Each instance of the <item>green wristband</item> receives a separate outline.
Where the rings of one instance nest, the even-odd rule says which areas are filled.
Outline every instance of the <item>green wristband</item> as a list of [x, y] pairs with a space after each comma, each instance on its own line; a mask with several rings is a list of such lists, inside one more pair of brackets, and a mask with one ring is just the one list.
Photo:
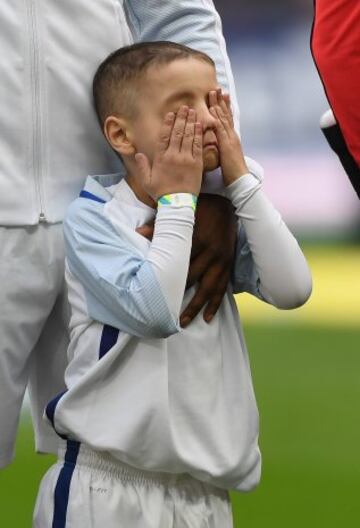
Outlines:
[[170, 205], [172, 206], [179, 207], [190, 206], [195, 212], [197, 201], [197, 196], [190, 193], [175, 193], [171, 194], [167, 194], [162, 196], [158, 199], [158, 207], [166, 206]]

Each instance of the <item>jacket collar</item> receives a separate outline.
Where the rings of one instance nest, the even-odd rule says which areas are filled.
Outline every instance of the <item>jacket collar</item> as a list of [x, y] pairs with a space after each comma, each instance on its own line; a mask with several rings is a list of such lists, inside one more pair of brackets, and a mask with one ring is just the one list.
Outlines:
[[91, 198], [97, 201], [102, 202], [106, 202], [110, 200], [113, 196], [107, 188], [108, 187], [115, 185], [120, 182], [124, 175], [121, 171], [117, 173], [98, 175], [88, 176], [82, 191], [81, 190], [80, 196]]

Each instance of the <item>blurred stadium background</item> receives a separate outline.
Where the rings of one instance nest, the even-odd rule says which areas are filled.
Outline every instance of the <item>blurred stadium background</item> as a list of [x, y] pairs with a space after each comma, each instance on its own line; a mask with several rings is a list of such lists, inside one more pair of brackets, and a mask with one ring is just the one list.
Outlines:
[[[266, 170], [265, 189], [301, 243], [313, 270], [314, 288], [312, 299], [306, 306], [293, 312], [279, 312], [245, 295], [239, 297], [238, 302], [245, 329], [260, 412], [263, 461], [263, 480], [257, 491], [247, 495], [233, 494], [235, 528], [284, 527], [352, 527], [358, 525], [360, 510], [358, 496], [360, 481], [360, 427], [359, 423], [360, 321], [360, 210], [359, 203], [339, 163], [326, 144], [318, 128], [319, 117], [328, 107], [309, 49], [313, 0], [214, 0], [223, 20], [223, 28], [235, 77], [241, 113], [242, 142], [246, 153], [260, 162]], [[25, 406], [21, 421], [16, 461], [0, 474], [0, 527], [30, 528], [33, 503], [41, 476], [54, 458], [34, 455], [30, 419]]]

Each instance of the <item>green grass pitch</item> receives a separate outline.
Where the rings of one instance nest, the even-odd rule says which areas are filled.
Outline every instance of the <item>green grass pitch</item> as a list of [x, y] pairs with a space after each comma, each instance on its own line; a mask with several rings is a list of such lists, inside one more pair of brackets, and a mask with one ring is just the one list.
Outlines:
[[[262, 482], [257, 490], [248, 494], [232, 494], [235, 528], [304, 528], [350, 528], [358, 526], [360, 515], [359, 499], [360, 477], [360, 330], [323, 327], [268, 325], [247, 325], [245, 329], [259, 408], [261, 429], [260, 440], [263, 456], [263, 471]], [[33, 505], [41, 476], [54, 459], [53, 457], [34, 455], [32, 433], [29, 419], [23, 417], [18, 437], [16, 461], [0, 473], [0, 528], [30, 528]]]

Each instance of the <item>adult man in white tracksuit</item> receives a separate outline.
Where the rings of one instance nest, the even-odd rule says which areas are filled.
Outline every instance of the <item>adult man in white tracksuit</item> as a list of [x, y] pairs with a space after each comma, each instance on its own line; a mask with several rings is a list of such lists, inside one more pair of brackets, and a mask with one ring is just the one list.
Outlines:
[[[44, 452], [57, 451], [57, 439], [41, 418], [45, 404], [62, 389], [67, 341], [67, 302], [64, 290], [62, 220], [66, 207], [77, 195], [88, 173], [119, 172], [119, 160], [106, 144], [96, 123], [90, 95], [91, 80], [98, 64], [111, 51], [134, 41], [173, 40], [206, 52], [214, 59], [220, 84], [230, 93], [232, 101], [236, 101], [233, 79], [222, 33], [220, 18], [211, 0], [99, 0], [93, 3], [86, 0], [49, 0], [45, 3], [38, 0], [4, 0], [0, 5], [0, 47], [2, 54], [0, 69], [0, 202], [0, 306], [0, 468], [10, 463], [14, 455], [14, 441], [25, 388], [29, 387], [37, 450]], [[229, 240], [227, 248], [221, 229], [230, 229], [234, 221], [224, 200], [218, 214], [220, 197], [215, 199], [204, 199], [203, 206], [199, 204], [199, 222], [206, 217], [206, 234], [199, 224], [199, 247], [211, 246], [212, 252], [204, 250], [198, 254], [189, 280], [193, 283], [202, 277], [198, 291], [191, 304], [183, 314], [183, 324], [188, 323], [206, 303], [205, 319], [217, 311], [227, 284], [234, 236], [224, 237]], [[235, 103], [234, 114], [238, 124], [238, 112]]]

